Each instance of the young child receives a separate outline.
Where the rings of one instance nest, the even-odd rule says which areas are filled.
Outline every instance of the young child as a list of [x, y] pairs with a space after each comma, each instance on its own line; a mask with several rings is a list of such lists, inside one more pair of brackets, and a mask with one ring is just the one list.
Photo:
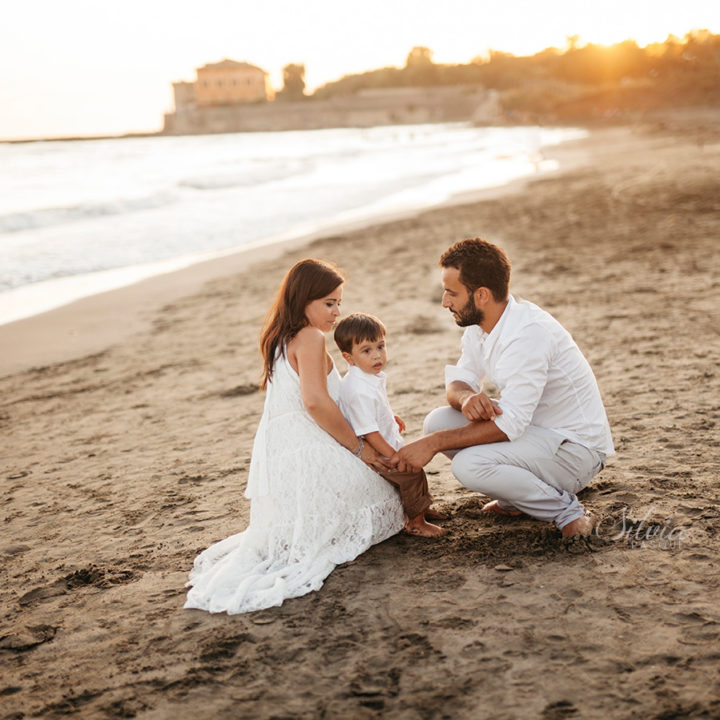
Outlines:
[[[404, 444], [400, 432], [406, 430], [403, 421], [393, 414], [386, 393], [386, 376], [383, 370], [387, 362], [386, 329], [380, 320], [371, 315], [356, 313], [344, 318], [337, 324], [333, 338], [350, 368], [342, 380], [338, 405], [358, 437], [362, 437], [382, 456], [388, 458]], [[437, 519], [447, 519], [443, 515], [429, 508], [432, 502], [425, 473], [422, 469], [417, 472], [405, 472], [394, 470], [379, 472], [384, 478], [399, 489], [404, 510], [408, 518], [405, 527], [406, 532], [425, 537], [437, 537], [446, 533], [444, 529], [428, 522], [426, 518]]]

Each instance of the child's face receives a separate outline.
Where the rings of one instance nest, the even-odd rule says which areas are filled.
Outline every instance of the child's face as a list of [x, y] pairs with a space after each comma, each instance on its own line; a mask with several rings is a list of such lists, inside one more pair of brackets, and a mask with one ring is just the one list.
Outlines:
[[383, 370], [387, 362], [387, 353], [385, 337], [381, 337], [372, 341], [362, 341], [359, 343], [354, 343], [350, 353], [343, 353], [343, 356], [350, 365], [356, 366], [364, 372], [371, 374], [377, 374]]

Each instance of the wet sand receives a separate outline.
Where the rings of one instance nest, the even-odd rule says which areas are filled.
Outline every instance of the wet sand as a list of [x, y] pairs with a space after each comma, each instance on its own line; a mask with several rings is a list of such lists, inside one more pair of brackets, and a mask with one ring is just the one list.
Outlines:
[[[0, 717], [165, 718], [687, 718], [720, 716], [720, 591], [718, 521], [719, 320], [720, 136], [685, 120], [671, 126], [597, 129], [575, 151], [587, 154], [589, 163], [497, 196], [323, 239], [202, 284], [144, 311], [143, 321], [111, 346], [72, 360], [19, 371], [0, 379], [1, 473], [3, 532]], [[349, 271], [343, 310], [375, 312], [389, 329], [389, 395], [414, 438], [427, 411], [443, 402], [443, 365], [458, 358], [460, 331], [441, 307], [436, 258], [452, 241], [477, 234], [504, 246], [513, 262], [512, 292], [548, 308], [573, 334], [596, 372], [619, 452], [581, 498], [602, 520], [597, 536], [566, 542], [552, 526], [525, 518], [499, 519], [479, 515], [482, 498], [459, 487], [445, 458], [436, 458], [427, 469], [439, 507], [451, 512], [447, 537], [431, 542], [400, 534], [332, 572], [322, 590], [259, 613], [232, 617], [182, 610], [187, 572], [197, 551], [247, 525], [249, 505], [243, 496], [253, 435], [264, 397], [254, 387], [260, 371], [256, 339], [266, 308], [286, 268], [305, 255], [334, 260]], [[13, 345], [3, 345], [4, 360], [12, 359]]]

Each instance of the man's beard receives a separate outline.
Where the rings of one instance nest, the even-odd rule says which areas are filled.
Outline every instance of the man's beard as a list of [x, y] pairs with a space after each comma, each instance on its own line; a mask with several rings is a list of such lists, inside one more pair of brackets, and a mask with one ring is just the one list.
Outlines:
[[483, 311], [478, 309], [475, 304], [472, 293], [469, 297], [468, 302], [457, 313], [453, 313], [455, 317], [456, 324], [461, 327], [466, 327], [472, 325], [480, 325], [484, 319], [484, 315]]

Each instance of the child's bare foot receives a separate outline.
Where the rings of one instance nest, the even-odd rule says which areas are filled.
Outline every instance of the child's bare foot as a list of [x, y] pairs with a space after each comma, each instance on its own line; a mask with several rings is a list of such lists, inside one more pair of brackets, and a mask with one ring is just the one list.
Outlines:
[[484, 513], [489, 513], [506, 516], [519, 516], [524, 514], [523, 511], [506, 509], [500, 506], [497, 500], [492, 500], [484, 505], [480, 511]]
[[444, 513], [439, 511], [432, 508], [428, 508], [424, 514], [426, 520], [440, 520], [438, 521], [448, 520], [450, 516], [448, 513]]
[[440, 537], [446, 534], [446, 530], [436, 525], [427, 522], [425, 519], [423, 514], [422, 514], [406, 522], [404, 529], [406, 533], [422, 537]]

